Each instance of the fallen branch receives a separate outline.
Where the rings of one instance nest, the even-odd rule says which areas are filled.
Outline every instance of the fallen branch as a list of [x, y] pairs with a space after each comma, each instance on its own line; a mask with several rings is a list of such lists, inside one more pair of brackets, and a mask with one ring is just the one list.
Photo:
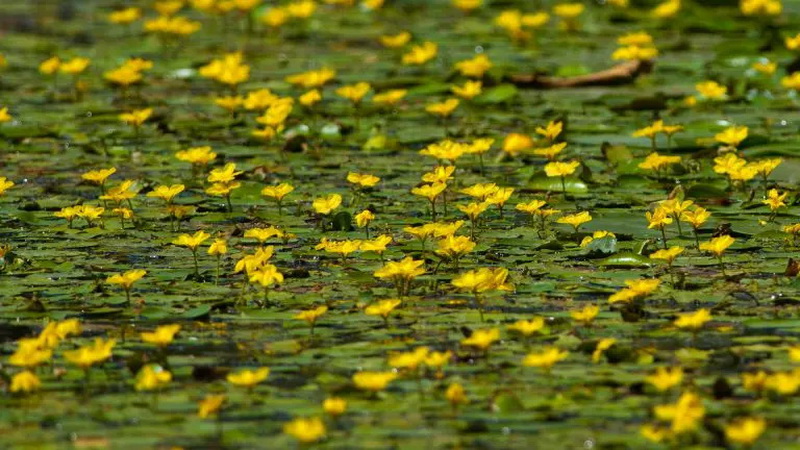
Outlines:
[[606, 70], [584, 75], [569, 77], [556, 77], [539, 74], [519, 74], [511, 76], [510, 81], [519, 87], [538, 88], [545, 89], [590, 86], [606, 86], [626, 84], [632, 83], [639, 75], [649, 73], [653, 67], [653, 62], [636, 60], [622, 63]]

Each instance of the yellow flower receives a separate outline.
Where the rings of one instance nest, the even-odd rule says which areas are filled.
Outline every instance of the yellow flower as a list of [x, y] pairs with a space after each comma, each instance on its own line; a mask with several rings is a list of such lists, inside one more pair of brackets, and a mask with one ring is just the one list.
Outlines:
[[313, 90], [308, 91], [300, 96], [298, 98], [299, 103], [304, 106], [309, 107], [313, 106], [313, 105], [322, 100], [322, 96], [319, 90], [315, 89], [311, 89]]
[[697, 91], [704, 99], [709, 100], [724, 100], [727, 95], [727, 87], [720, 84], [714, 81], [704, 81], [694, 85]]
[[700, 250], [704, 250], [714, 254], [715, 256], [720, 257], [725, 251], [729, 247], [735, 242], [735, 239], [728, 235], [724, 235], [714, 238], [709, 241], [700, 244]]
[[398, 376], [396, 372], [382, 372], [363, 371], [355, 373], [352, 377], [352, 380], [357, 389], [366, 391], [377, 392], [384, 390], [391, 381], [395, 380]]
[[416, 371], [419, 366], [424, 363], [429, 353], [429, 347], [418, 347], [412, 351], [406, 352], [398, 352], [390, 354], [387, 362], [390, 367], [406, 369], [411, 372]]
[[586, 305], [583, 309], [574, 311], [570, 311], [570, 315], [575, 321], [587, 326], [592, 323], [599, 313], [599, 306], [595, 305]]
[[667, 264], [671, 265], [675, 258], [683, 252], [685, 248], [678, 246], [674, 246], [668, 249], [662, 249], [655, 252], [650, 255], [650, 259], [664, 260]]
[[12, 365], [22, 367], [34, 367], [47, 361], [52, 357], [52, 349], [46, 346], [47, 342], [40, 338], [34, 339], [21, 339], [17, 342], [18, 346], [17, 350], [10, 356], [8, 362]]
[[293, 100], [290, 98], [277, 100], [270, 105], [263, 115], [256, 118], [257, 122], [265, 126], [265, 130], [260, 133], [265, 133], [264, 138], [270, 138], [276, 133], [281, 131], [285, 121], [293, 109]]
[[310, 418], [297, 418], [283, 425], [283, 432], [293, 437], [302, 443], [312, 443], [318, 441], [324, 437], [326, 433], [326, 429], [322, 419], [315, 417]]
[[646, 170], [651, 170], [658, 171], [662, 168], [669, 165], [673, 164], [680, 163], [682, 157], [678, 156], [671, 156], [661, 155], [657, 152], [653, 152], [647, 156], [643, 162], [638, 165], [639, 168]]
[[781, 85], [787, 89], [800, 90], [800, 71], [796, 71], [789, 75], [781, 78]]
[[290, 76], [286, 78], [286, 81], [291, 84], [298, 85], [306, 89], [317, 88], [322, 86], [336, 77], [336, 71], [326, 68], [322, 68], [322, 69], [310, 71]]
[[211, 235], [201, 230], [197, 232], [193, 235], [186, 234], [182, 234], [172, 241], [173, 245], [183, 246], [188, 248], [193, 251], [194, 251], [205, 241], [211, 237]]
[[543, 331], [545, 327], [545, 321], [543, 317], [536, 317], [529, 320], [519, 320], [512, 324], [507, 327], [509, 330], [517, 332], [526, 337], [530, 336], [536, 333]]
[[100, 185], [104, 184], [107, 178], [116, 172], [117, 168], [111, 167], [113, 168], [97, 170], [87, 172], [81, 175], [81, 178], [87, 181]]
[[347, 402], [345, 399], [338, 397], [329, 397], [324, 400], [322, 405], [324, 412], [333, 417], [336, 417], [341, 415], [346, 411], [347, 407]]
[[457, 208], [466, 215], [470, 220], [474, 222], [480, 215], [488, 209], [489, 203], [485, 202], [476, 203], [478, 202], [472, 202], [467, 205], [457, 205]]
[[522, 365], [529, 367], [534, 367], [541, 368], [548, 373], [554, 364], [567, 358], [569, 354], [569, 352], [565, 350], [561, 350], [556, 347], [548, 347], [537, 353], [530, 353], [522, 360]]
[[671, 432], [679, 434], [694, 430], [705, 415], [705, 409], [699, 396], [690, 392], [685, 392], [680, 397], [677, 402], [673, 404], [657, 405], [654, 409], [655, 416], [660, 420], [670, 422], [670, 428]]
[[602, 357], [603, 353], [616, 343], [616, 338], [603, 338], [598, 342], [594, 351], [591, 358], [593, 363], [598, 363]]
[[465, 404], [469, 402], [469, 400], [462, 385], [458, 383], [453, 383], [448, 386], [445, 392], [445, 397], [451, 405], [456, 406], [460, 404]]
[[800, 50], [800, 33], [799, 33], [794, 36], [789, 36], [785, 37], [785, 40], [784, 40], [786, 48], [789, 50], [795, 51], [796, 50]]
[[580, 243], [580, 247], [583, 248], [587, 247], [590, 243], [597, 239], [601, 239], [607, 237], [616, 238], [615, 234], [609, 231], [603, 230], [599, 230], [594, 232], [591, 236], [585, 236]]
[[612, 60], [635, 60], [644, 61], [654, 59], [659, 53], [655, 47], [642, 47], [635, 45], [631, 45], [616, 49], [612, 54]]
[[525, 134], [515, 133], [509, 133], [504, 140], [502, 150], [511, 156], [516, 156], [525, 151], [533, 147], [533, 139], [529, 136]]
[[469, 100], [481, 94], [482, 90], [482, 81], [466, 81], [463, 86], [455, 85], [451, 87], [451, 92], [459, 97]]
[[744, 167], [748, 163], [744, 159], [739, 157], [734, 153], [726, 153], [725, 155], [717, 157], [713, 160], [715, 164], [713, 168], [714, 172], [720, 174], [727, 174], [729, 175]]
[[460, 61], [455, 64], [455, 68], [459, 71], [462, 76], [474, 78], [482, 78], [483, 76], [493, 65], [489, 58], [485, 53], [481, 53], [470, 59]]
[[631, 135], [634, 137], [642, 137], [653, 138], [663, 131], [664, 127], [662, 120], [657, 120], [650, 125], [637, 130]]
[[87, 369], [91, 366], [112, 357], [112, 350], [116, 344], [116, 340], [104, 340], [100, 338], [96, 338], [92, 344], [80, 347], [78, 349], [64, 352], [63, 356], [67, 361], [84, 369]]
[[436, 368], [441, 371], [441, 370], [451, 359], [454, 354], [450, 351], [443, 352], [432, 352], [428, 353], [425, 359], [425, 365], [429, 367]]
[[362, 228], [368, 226], [371, 221], [375, 219], [375, 215], [369, 210], [364, 210], [359, 213], [355, 215], [355, 218], [357, 226]]
[[751, 68], [757, 72], [766, 75], [773, 75], [777, 69], [777, 63], [767, 60], [761, 60], [763, 61], [758, 61], [751, 65]]
[[228, 252], [227, 241], [224, 239], [218, 238], [210, 245], [207, 251], [208, 254], [214, 256], [220, 256]]
[[438, 52], [438, 45], [429, 41], [427, 41], [421, 44], [413, 46], [408, 52], [402, 56], [402, 63], [405, 65], [422, 65], [435, 58]]
[[653, 39], [651, 35], [644, 31], [639, 31], [637, 32], [632, 32], [622, 35], [617, 38], [617, 43], [624, 46], [627, 45], [633, 45], [644, 46], [653, 44]]
[[38, 69], [40, 73], [47, 75], [51, 75], [57, 72], [61, 64], [61, 60], [57, 56], [53, 56], [40, 63]]
[[512, 188], [499, 188], [487, 196], [485, 200], [488, 204], [492, 205], [496, 205], [501, 208], [503, 207], [515, 190]]
[[229, 183], [234, 181], [235, 177], [242, 173], [241, 171], [236, 171], [236, 163], [228, 163], [222, 168], [217, 168], [210, 171], [207, 181], [211, 183]]
[[695, 203], [691, 200], [686, 200], [682, 201], [678, 199], [669, 199], [663, 201], [659, 203], [659, 207], [664, 209], [668, 215], [669, 214], [678, 217], [691, 206]]
[[172, 374], [168, 371], [157, 365], [146, 365], [138, 372], [135, 388], [138, 391], [147, 391], [156, 389], [169, 383], [172, 379]]
[[108, 19], [111, 23], [118, 24], [126, 24], [131, 23], [137, 20], [141, 17], [141, 12], [140, 8], [134, 7], [129, 7], [124, 9], [118, 10], [113, 12], [108, 15]]
[[652, 385], [660, 392], [666, 391], [673, 387], [678, 385], [682, 382], [684, 374], [683, 369], [679, 367], [674, 367], [670, 368], [666, 367], [658, 367], [653, 375], [648, 375], [645, 379], [646, 382]]
[[10, 188], [14, 186], [15, 184], [14, 182], [9, 180], [5, 177], [0, 177], [0, 195], [1, 195]]
[[775, 189], [770, 189], [768, 193], [767, 199], [763, 200], [762, 199], [762, 203], [768, 205], [773, 212], [779, 208], [787, 205], [784, 201], [788, 195], [788, 191], [781, 194]]
[[389, 261], [381, 268], [374, 272], [375, 277], [383, 279], [402, 279], [409, 280], [417, 277], [425, 273], [425, 269], [421, 266], [424, 264], [424, 260], [415, 260], [409, 256], [399, 261]]
[[389, 314], [398, 306], [401, 304], [401, 300], [397, 299], [390, 299], [386, 300], [382, 300], [376, 303], [371, 304], [364, 309], [364, 314], [374, 316], [379, 316], [385, 320], [388, 319]]
[[365, 82], [361, 82], [351, 85], [346, 85], [336, 89], [335, 93], [339, 96], [351, 101], [353, 104], [358, 104], [369, 91], [371, 88], [370, 84]]
[[613, 294], [608, 299], [609, 303], [625, 302], [629, 302], [637, 298], [646, 296], [654, 292], [660, 284], [660, 280], [656, 279], [640, 279], [638, 280], [625, 280], [625, 283], [628, 287]]
[[182, 9], [185, 3], [181, 0], [162, 0], [154, 3], [154, 9], [162, 16], [171, 16], [177, 13], [181, 9]]
[[425, 173], [422, 177], [422, 181], [433, 184], [440, 183], [445, 183], [453, 178], [451, 177], [455, 171], [455, 166], [436, 166], [432, 172]]
[[481, 6], [484, 0], [451, 0], [452, 5], [457, 8], [464, 12], [469, 12]]
[[83, 72], [87, 68], [91, 61], [87, 58], [77, 57], [67, 61], [62, 61], [58, 67], [61, 72], [73, 75], [77, 75]]
[[551, 121], [545, 126], [536, 128], [536, 133], [542, 136], [548, 140], [552, 142], [562, 133], [563, 129], [563, 122], [559, 121]]
[[218, 414], [227, 398], [224, 394], [218, 394], [216, 395], [207, 395], [204, 399], [199, 402], [198, 409], [198, 417], [205, 418], [216, 415]]
[[392, 242], [392, 237], [388, 235], [380, 235], [374, 239], [361, 241], [360, 244], [359, 250], [364, 251], [371, 251], [376, 253], [381, 254], [386, 251], [387, 245]]
[[689, 223], [696, 229], [703, 225], [710, 217], [711, 213], [704, 208], [697, 206], [694, 211], [684, 211], [681, 215], [679, 220]]
[[648, 229], [662, 229], [673, 222], [673, 218], [669, 216], [667, 210], [660, 206], [658, 206], [653, 213], [648, 211], [645, 213], [646, 219], [648, 222]]
[[436, 254], [444, 258], [444, 259], [457, 260], [463, 255], [472, 251], [476, 245], [476, 243], [466, 236], [457, 236], [449, 235], [439, 241], [438, 240]]
[[533, 150], [534, 155], [543, 156], [549, 160], [554, 161], [557, 155], [559, 155], [565, 148], [567, 145], [566, 141], [565, 142], [557, 143], [545, 148], [538, 148]]
[[584, 12], [586, 6], [581, 3], [564, 3], [555, 5], [553, 9], [553, 13], [558, 16], [564, 18], [573, 18], [578, 16]]
[[766, 420], [756, 417], [746, 417], [733, 422], [725, 426], [724, 430], [726, 439], [731, 443], [750, 446], [762, 435], [766, 428]]
[[82, 333], [82, 328], [78, 319], [67, 319], [67, 320], [56, 322], [49, 322], [45, 328], [41, 332], [38, 338], [45, 347], [52, 348], [56, 347], [60, 341], [71, 335], [78, 335]]
[[548, 177], [565, 177], [573, 174], [580, 165], [579, 161], [562, 162], [554, 161], [545, 165], [545, 172]]
[[711, 315], [709, 309], [701, 309], [691, 313], [681, 314], [673, 323], [677, 328], [695, 331], [701, 329], [705, 324], [711, 320]]
[[760, 392], [766, 388], [766, 384], [768, 379], [769, 379], [770, 375], [763, 371], [751, 373], [742, 373], [741, 375], [743, 388], [749, 391]]
[[800, 345], [797, 345], [790, 347], [787, 349], [789, 358], [792, 362], [799, 363], [800, 363]]
[[382, 35], [379, 39], [382, 45], [388, 48], [397, 48], [405, 46], [411, 39], [411, 34], [407, 31], [403, 31], [395, 35]]
[[757, 15], [770, 16], [779, 15], [782, 10], [782, 4], [781, 0], [740, 0], [740, 9], [742, 13], [747, 16]]
[[764, 384], [766, 388], [780, 395], [789, 396], [794, 395], [800, 388], [800, 369], [795, 369], [794, 371], [782, 372], [777, 372], [766, 377]]
[[1, 108], [0, 109], [0, 123], [4, 123], [13, 120], [13, 116], [11, 116], [8, 112], [8, 107], [3, 107]]
[[715, 141], [734, 147], [737, 147], [748, 135], [748, 127], [744, 126], [732, 126], [715, 135]]
[[578, 213], [564, 216], [558, 219], [557, 218], [557, 223], [566, 224], [571, 225], [575, 230], [577, 232], [580, 226], [585, 223], [589, 222], [593, 219], [588, 211], [585, 211]]
[[280, 230], [273, 226], [266, 228], [253, 228], [246, 230], [243, 236], [246, 238], [252, 238], [258, 240], [262, 244], [272, 237], [283, 237], [284, 233]]
[[41, 381], [33, 372], [27, 370], [14, 374], [11, 379], [11, 383], [9, 389], [11, 393], [22, 392], [31, 392], [39, 389], [41, 385]]
[[152, 191], [146, 194], [147, 197], [159, 198], [163, 200], [167, 203], [171, 203], [174, 197], [185, 190], [185, 186], [181, 184], [169, 186], [165, 185], [161, 185], [157, 187]]
[[293, 191], [294, 191], [294, 187], [287, 183], [281, 183], [274, 186], [270, 186], [264, 187], [261, 191], [261, 195], [267, 197], [272, 198], [279, 202], [287, 195]]
[[461, 340], [461, 345], [473, 347], [482, 351], [487, 351], [491, 345], [499, 339], [500, 335], [499, 329], [495, 328], [489, 328], [485, 329], [480, 329], [474, 330], [470, 336]]
[[113, 84], [125, 87], [136, 83], [142, 80], [143, 76], [141, 72], [130, 68], [130, 67], [123, 66], [104, 73], [104, 78]]
[[196, 165], [205, 165], [212, 161], [216, 158], [217, 154], [213, 152], [210, 146], [203, 146], [186, 149], [186, 150], [178, 151], [175, 155], [177, 159]]
[[323, 215], [327, 215], [337, 208], [341, 205], [342, 199], [341, 195], [337, 194], [331, 194], [324, 197], [317, 198], [313, 200], [312, 206], [316, 213]]
[[454, 98], [449, 98], [443, 102], [430, 104], [425, 107], [426, 111], [431, 114], [443, 117], [447, 117], [457, 108], [459, 104], [459, 100]]
[[179, 324], [173, 324], [169, 325], [158, 326], [153, 332], [145, 332], [139, 333], [142, 341], [162, 347], [166, 347], [168, 345], [174, 340], [174, 336], [180, 331], [181, 327]]
[[121, 274], [117, 274], [110, 276], [105, 281], [110, 284], [114, 284], [122, 286], [126, 290], [130, 290], [133, 284], [140, 279], [145, 275], [146, 275], [147, 271], [138, 269], [127, 271]]
[[490, 150], [495, 140], [491, 138], [480, 138], [474, 140], [470, 145], [465, 148], [465, 153], [482, 155], [483, 154]]
[[475, 270], [471, 270], [461, 274], [451, 281], [452, 285], [462, 290], [469, 291], [476, 294], [492, 290], [498, 290], [509, 291], [513, 290], [513, 286], [507, 282], [508, 270], [504, 268], [482, 268]]
[[435, 199], [448, 187], [445, 183], [434, 183], [432, 184], [425, 184], [421, 186], [412, 188], [411, 191], [412, 194], [425, 198], [434, 203]]
[[317, 6], [313, 0], [295, 0], [297, 1], [290, 2], [287, 6], [287, 10], [290, 16], [302, 19], [310, 17], [315, 11]]
[[666, 0], [655, 7], [651, 12], [651, 16], [662, 19], [670, 18], [676, 15], [679, 11], [681, 7], [681, 0]]
[[271, 264], [265, 264], [255, 269], [252, 273], [249, 273], [249, 279], [250, 283], [258, 284], [265, 288], [266, 288], [274, 284], [279, 284], [284, 281], [284, 277], [277, 269], [277, 267]]
[[456, 160], [466, 153], [467, 149], [467, 145], [449, 140], [444, 140], [429, 145], [425, 148], [419, 151], [419, 154], [432, 157], [441, 160], [447, 160], [455, 163]]
[[266, 379], [270, 373], [270, 369], [266, 367], [262, 367], [255, 370], [242, 370], [236, 373], [229, 373], [226, 378], [228, 382], [234, 385], [244, 387], [251, 389], [256, 385], [260, 383]]
[[459, 192], [470, 196], [482, 201], [499, 190], [500, 188], [494, 183], [478, 183], [462, 189]]
[[319, 307], [308, 310], [301, 311], [301, 312], [293, 316], [293, 318], [306, 321], [309, 325], [314, 326], [318, 318], [325, 314], [328, 310], [328, 306], [319, 306]]
[[546, 205], [546, 201], [536, 199], [526, 203], [520, 203], [515, 206], [515, 209], [530, 214], [534, 214], [544, 206]]
[[363, 187], [373, 187], [381, 180], [379, 177], [369, 174], [364, 174], [352, 172], [347, 173], [347, 181], [353, 184]]
[[214, 99], [214, 104], [230, 112], [232, 112], [239, 108], [243, 103], [244, 99], [240, 96], [222, 96]]
[[127, 124], [131, 125], [135, 127], [141, 126], [152, 114], [153, 110], [152, 108], [147, 108], [139, 110], [134, 110], [128, 113], [124, 113], [119, 115], [119, 119], [123, 122]]
[[385, 105], [395, 105], [407, 95], [408, 91], [404, 89], [393, 89], [374, 95], [372, 99], [373, 103]]

